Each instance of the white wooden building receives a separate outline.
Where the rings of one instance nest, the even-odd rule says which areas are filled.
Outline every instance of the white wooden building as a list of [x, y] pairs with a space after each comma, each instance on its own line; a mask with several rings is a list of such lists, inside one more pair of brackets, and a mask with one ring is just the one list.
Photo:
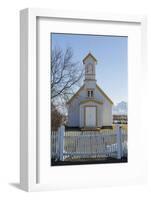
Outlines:
[[113, 102], [97, 84], [96, 81], [96, 67], [97, 61], [95, 57], [90, 53], [83, 59], [83, 64], [85, 68], [85, 75], [84, 82], [80, 89], [74, 94], [68, 102], [67, 104], [68, 108], [68, 124], [66, 124], [70, 127], [91, 128], [98, 128], [112, 126], [112, 108]]

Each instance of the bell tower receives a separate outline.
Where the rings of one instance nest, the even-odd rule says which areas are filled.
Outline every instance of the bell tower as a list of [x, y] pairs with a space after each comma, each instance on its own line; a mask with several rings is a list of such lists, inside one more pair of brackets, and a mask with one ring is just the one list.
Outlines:
[[97, 62], [97, 61], [95, 57], [90, 53], [88, 53], [86, 57], [83, 59], [83, 63], [85, 68], [85, 81], [96, 81], [95, 77], [96, 69], [95, 70]]
[[95, 89], [96, 87], [96, 67], [97, 61], [95, 57], [90, 53], [88, 53], [86, 57], [83, 59], [83, 63], [85, 68], [85, 80], [84, 78], [85, 89]]

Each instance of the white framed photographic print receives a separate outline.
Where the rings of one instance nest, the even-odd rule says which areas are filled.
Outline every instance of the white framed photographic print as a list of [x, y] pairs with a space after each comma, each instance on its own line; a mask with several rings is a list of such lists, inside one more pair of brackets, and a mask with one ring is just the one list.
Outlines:
[[145, 79], [147, 67], [146, 60], [146, 16], [130, 16], [114, 15], [94, 13], [82, 13], [55, 11], [44, 9], [25, 9], [20, 12], [21, 19], [20, 22], [21, 61], [20, 80], [20, 108], [21, 112], [20, 129], [21, 138], [20, 147], [20, 183], [23, 190], [30, 191], [62, 189], [122, 185], [145, 183], [147, 179], [145, 149], [145, 134], [142, 107], [143, 103], [142, 96], [145, 86]]

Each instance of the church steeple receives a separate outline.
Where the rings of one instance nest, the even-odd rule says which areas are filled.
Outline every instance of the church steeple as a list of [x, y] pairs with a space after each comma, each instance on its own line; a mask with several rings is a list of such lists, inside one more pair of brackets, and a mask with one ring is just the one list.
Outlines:
[[85, 69], [85, 80], [95, 80], [95, 72], [96, 74], [95, 66], [97, 63], [97, 61], [95, 57], [90, 53], [89, 52], [83, 60], [83, 62]]

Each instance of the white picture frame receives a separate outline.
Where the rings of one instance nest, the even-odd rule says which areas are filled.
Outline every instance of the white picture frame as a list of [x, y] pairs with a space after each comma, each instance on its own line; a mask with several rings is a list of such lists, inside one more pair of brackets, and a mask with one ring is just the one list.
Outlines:
[[[39, 84], [37, 76], [37, 64], [38, 60], [37, 55], [37, 20], [40, 16], [42, 18], [53, 19], [59, 19], [63, 20], [65, 19], [83, 21], [99, 22], [100, 21], [114, 23], [118, 23], [122, 24], [125, 23], [129, 25], [138, 24], [140, 25], [141, 39], [141, 72], [146, 69], [146, 47], [147, 43], [146, 38], [146, 16], [134, 16], [114, 15], [95, 13], [77, 12], [79, 13], [68, 11], [55, 11], [47, 9], [25, 9], [20, 12], [20, 79], [20, 182], [21, 188], [27, 191], [52, 190], [51, 189], [67, 188], [76, 187], [73, 182], [67, 183], [63, 186], [58, 186], [51, 181], [51, 184], [45, 183], [40, 183], [37, 177], [38, 177], [40, 172], [39, 167], [40, 163], [38, 158], [39, 152], [39, 142], [37, 133], [38, 129], [38, 114], [38, 90]], [[138, 182], [142, 183], [146, 181], [146, 162], [139, 165], [142, 169], [140, 176], [137, 176], [129, 178], [129, 183], [127, 179], [122, 183], [118, 180], [108, 183], [102, 183], [94, 184], [94, 186], [110, 185], [115, 182], [115, 185], [122, 184], [136, 183]], [[86, 183], [87, 179], [85, 182], [86, 187], [92, 186], [92, 184]], [[84, 186], [84, 181], [83, 184], [79, 184], [79, 188]], [[91, 171], [91, 167], [85, 170], [89, 172]], [[97, 176], [93, 178], [97, 180]], [[80, 168], [78, 166], [78, 171]]]

